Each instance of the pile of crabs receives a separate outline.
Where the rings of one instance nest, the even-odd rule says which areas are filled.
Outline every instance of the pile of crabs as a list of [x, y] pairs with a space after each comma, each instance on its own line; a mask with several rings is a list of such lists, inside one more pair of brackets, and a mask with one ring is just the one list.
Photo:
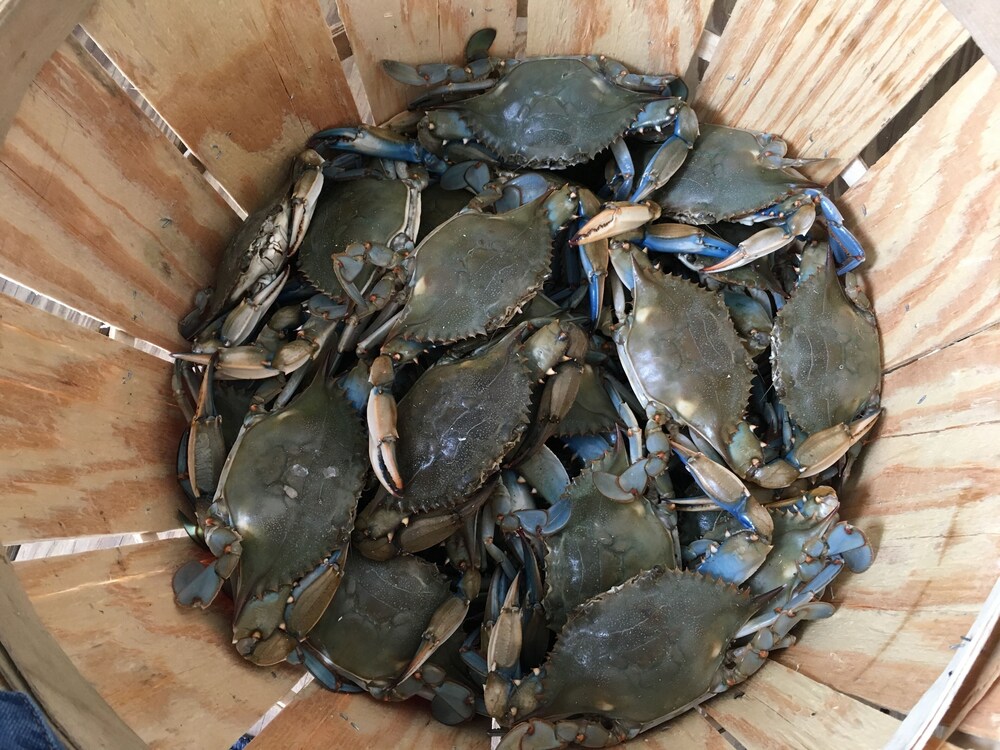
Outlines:
[[364, 690], [383, 701], [425, 696], [439, 721], [454, 724], [484, 713], [508, 729], [502, 747], [607, 746], [628, 739], [747, 679], [774, 650], [790, 646], [795, 624], [833, 614], [821, 595], [844, 567], [863, 572], [874, 555], [863, 533], [839, 518], [836, 491], [879, 413], [880, 349], [873, 313], [852, 272], [865, 255], [829, 198], [799, 172], [777, 136], [698, 123], [677, 77], [636, 74], [604, 56], [497, 59], [487, 55], [493, 34], [484, 30], [469, 40], [466, 65], [383, 63], [391, 77], [431, 89], [386, 127], [337, 128], [314, 135], [276, 199], [248, 218], [227, 249], [214, 285], [180, 326], [193, 351], [178, 355], [174, 388], [190, 422], [178, 453], [192, 535], [212, 552], [177, 571], [174, 594], [181, 605], [208, 607], [224, 587], [234, 600], [233, 643], [253, 664], [300, 663], [331, 690]]

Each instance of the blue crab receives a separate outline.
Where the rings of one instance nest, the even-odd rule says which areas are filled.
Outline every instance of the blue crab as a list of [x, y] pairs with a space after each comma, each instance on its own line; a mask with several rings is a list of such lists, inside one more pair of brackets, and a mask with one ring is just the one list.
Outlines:
[[373, 561], [361, 555], [353, 555], [345, 566], [343, 580], [328, 608], [298, 649], [293, 660], [302, 663], [329, 689], [340, 690], [347, 679], [365, 689], [375, 698], [386, 701], [404, 700], [415, 694], [431, 700], [434, 717], [446, 724], [454, 724], [471, 718], [475, 708], [474, 694], [464, 683], [451, 677], [443, 666], [434, 663], [435, 654], [461, 626], [465, 608], [452, 605], [455, 600], [448, 579], [433, 564], [407, 554], [384, 561]]
[[[396, 472], [402, 478], [398, 486], [390, 480], [396, 494], [366, 508], [358, 520], [355, 543], [373, 555], [386, 539], [413, 553], [441, 540], [440, 529], [426, 539], [423, 533], [429, 518], [442, 522], [447, 537], [464, 519], [463, 512], [485, 503], [491, 490], [489, 483], [505, 459], [522, 444], [532, 418], [533, 396], [540, 415], [565, 413], [573, 401], [581, 372], [576, 361], [586, 348], [586, 337], [576, 325], [553, 322], [533, 333], [531, 326], [522, 323], [500, 340], [461, 360], [440, 360], [419, 378], [396, 410], [372, 412], [372, 403], [369, 399], [370, 449], [372, 461], [386, 471], [383, 448], [391, 434]], [[537, 385], [546, 382], [539, 395]]]
[[814, 476], [834, 463], [872, 428], [879, 415], [879, 398], [881, 379], [881, 349], [874, 317], [867, 299], [852, 286], [853, 293], [847, 292], [835, 273], [831, 249], [827, 243], [810, 243], [803, 249], [798, 284], [789, 302], [778, 312], [770, 339], [775, 390], [781, 404], [800, 433], [791, 458], [804, 468], [802, 476]]
[[298, 157], [290, 180], [273, 201], [249, 215], [226, 249], [217, 272], [214, 286], [200, 294], [197, 306], [179, 324], [180, 334], [191, 340], [213, 324], [223, 345], [241, 343], [250, 333], [276, 298], [287, 276], [286, 267], [288, 258], [296, 252], [307, 230], [324, 181], [322, 169], [326, 162], [315, 150], [307, 149]]
[[[665, 183], [682, 163], [698, 133], [697, 118], [684, 100], [686, 88], [676, 76], [634, 74], [620, 63], [601, 55], [529, 58], [522, 60], [486, 57], [485, 52], [492, 40], [492, 30], [485, 30], [472, 38], [480, 56], [463, 66], [432, 64], [415, 66], [385, 60], [382, 67], [391, 76], [408, 85], [436, 86], [411, 106], [428, 110], [419, 127], [419, 140], [434, 153], [452, 162], [479, 158], [511, 167], [557, 169], [590, 160], [598, 153], [610, 147], [623, 177], [617, 191], [638, 201]], [[634, 190], [632, 160], [624, 136], [658, 142]]]
[[[584, 603], [569, 618], [544, 664], [518, 680], [510, 680], [493, 668], [484, 687], [487, 711], [505, 726], [514, 725], [499, 745], [506, 750], [549, 750], [575, 743], [589, 747], [608, 747], [626, 741], [741, 682], [763, 663], [762, 650], [737, 646], [735, 642], [764, 600], [700, 574], [655, 567]], [[830, 616], [833, 607], [825, 603], [805, 602], [797, 608], [774, 614], [753, 638], [776, 649], [788, 645], [788, 632], [798, 621]], [[500, 647], [504, 639], [494, 637], [493, 641]], [[503, 622], [517, 626], [515, 618]]]
[[239, 652], [252, 662], [265, 665], [281, 662], [320, 617], [339, 586], [356, 510], [367, 471], [362, 423], [340, 386], [322, 367], [313, 381], [288, 407], [253, 418], [241, 433], [222, 470], [212, 504], [198, 516], [206, 544], [217, 559], [206, 566], [195, 560], [178, 570], [174, 578], [175, 599], [182, 605], [208, 607], [228, 578], [234, 578], [234, 642]]
[[[843, 224], [843, 218], [833, 202], [817, 186], [792, 168], [815, 160], [784, 158], [786, 144], [776, 135], [705, 124], [691, 153], [672, 179], [645, 203], [614, 204], [587, 222], [576, 238], [582, 240], [618, 235], [656, 251], [694, 254], [722, 260], [701, 270], [714, 273], [739, 267], [787, 245], [810, 230], [819, 211], [829, 231], [840, 274], [859, 266], [866, 259], [862, 246]], [[764, 223], [772, 225], [736, 245], [692, 225], [707, 225], [719, 222]], [[685, 222], [681, 224], [655, 224], [640, 232], [631, 231], [662, 215]]]

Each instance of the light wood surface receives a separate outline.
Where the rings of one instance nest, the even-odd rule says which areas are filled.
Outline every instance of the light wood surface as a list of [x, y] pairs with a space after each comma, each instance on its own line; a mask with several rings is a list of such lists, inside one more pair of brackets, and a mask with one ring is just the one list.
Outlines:
[[712, 5], [708, 0], [624, 0], [604, 0], [582, 3], [571, 0], [543, 0], [528, 4], [527, 55], [580, 54], [600, 53], [620, 61], [638, 72], [684, 75], [696, 49]]
[[46, 714], [59, 739], [69, 748], [121, 750], [138, 750], [145, 746], [139, 738], [114, 712], [88, 681], [79, 672], [40, 621], [5, 556], [0, 553], [0, 686], [26, 693], [36, 701]]
[[188, 539], [178, 539], [67, 557], [15, 563], [15, 569], [41, 620], [83, 674], [136, 733], [153, 748], [228, 748], [276, 701], [287, 693], [300, 672], [286, 665], [260, 669], [244, 661], [231, 645], [231, 609], [224, 594], [208, 611], [180, 609], [172, 600], [170, 583], [174, 570], [200, 552]]
[[270, 198], [287, 174], [291, 159], [303, 148], [308, 137], [321, 128], [357, 123], [357, 112], [331, 37], [316, 0], [225, 0], [134, 3], [130, 0], [101, 0], [82, 24], [210, 171], [248, 212]]
[[996, 259], [997, 239], [1000, 235], [1000, 77], [987, 60], [981, 59], [840, 201], [848, 225], [856, 230], [870, 257], [864, 275], [875, 305], [883, 343], [885, 367], [892, 368], [1000, 321], [1000, 265]]
[[[388, 746], [404, 748], [488, 748], [489, 722], [482, 717], [454, 728], [434, 722], [427, 703], [416, 698], [404, 703], [387, 704], [378, 702], [366, 696], [332, 693], [312, 682], [251, 743], [252, 750], [278, 750], [327, 746], [377, 750]], [[633, 744], [652, 750], [665, 750], [694, 747], [710, 750], [731, 750], [731, 745], [695, 710], [645, 734]]]
[[833, 157], [837, 162], [824, 162], [803, 171], [824, 184], [833, 178], [925, 84], [968, 36], [965, 28], [936, 0], [907, 0], [900, 2], [860, 0], [832, 3], [815, 0], [741, 0], [734, 9], [693, 103], [704, 121], [778, 133], [789, 143], [789, 153], [804, 157]]
[[194, 291], [210, 282], [219, 252], [237, 225], [236, 216], [194, 168], [162, 135], [76, 42], [68, 39], [43, 67], [29, 90], [0, 153], [0, 274], [167, 349], [180, 345], [176, 321], [191, 308]]
[[0, 0], [0, 68], [3, 72], [0, 82], [0, 145], [3, 140], [25, 93], [37, 72], [91, 6], [95, 0], [59, 0], [54, 2], [39, 0]]
[[[825, 686], [778, 663], [769, 663], [753, 677], [744, 692], [738, 687], [704, 704], [705, 712], [726, 729], [747, 750], [768, 750], [778, 747], [789, 750], [840, 750], [847, 747], [878, 749], [893, 735], [900, 722], [874, 708]], [[955, 747], [945, 743], [944, 748]]]
[[980, 423], [1000, 423], [1000, 324], [886, 374], [884, 381], [884, 396], [882, 402], [885, 412], [881, 421], [880, 436], [907, 435], [934, 435], [955, 427]]
[[8, 297], [0, 296], [0, 380], [4, 385], [0, 406], [0, 523], [0, 543], [8, 544], [41, 539], [122, 532], [159, 531], [178, 527], [177, 510], [180, 494], [176, 478], [176, 448], [184, 423], [170, 391], [170, 364]]
[[969, 31], [976, 43], [992, 63], [995, 68], [1000, 69], [1000, 5], [982, 0], [942, 0], [942, 2]]
[[338, 0], [337, 3], [369, 101], [375, 122], [380, 123], [406, 109], [407, 101], [419, 93], [418, 89], [405, 87], [384, 73], [378, 63], [383, 59], [391, 59], [413, 64], [434, 62], [463, 63], [465, 46], [471, 33], [490, 26], [497, 30], [497, 37], [489, 52], [495, 56], [509, 56], [514, 48], [514, 23], [516, 16], [516, 0], [428, 0], [424, 3], [407, 0]]
[[777, 657], [781, 662], [837, 690], [906, 713], [941, 672], [975, 618], [996, 577], [995, 561], [1000, 557], [1000, 520], [995, 511], [1000, 499], [1000, 441], [996, 423], [953, 426], [939, 432], [879, 436], [869, 446], [854, 481], [842, 492], [842, 515], [867, 532], [877, 551], [873, 567], [861, 576], [842, 575], [831, 589], [839, 610], [832, 619], [808, 623], [797, 646]]

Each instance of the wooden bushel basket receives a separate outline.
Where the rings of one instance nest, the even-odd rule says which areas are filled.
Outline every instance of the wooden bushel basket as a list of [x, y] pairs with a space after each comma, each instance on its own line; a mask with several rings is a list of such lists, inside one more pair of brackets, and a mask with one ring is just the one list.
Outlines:
[[[312, 684], [294, 695], [300, 669], [251, 667], [228, 644], [229, 612], [219, 603], [206, 612], [181, 610], [171, 600], [170, 575], [195, 549], [177, 532], [175, 450], [183, 426], [171, 394], [168, 352], [184, 346], [175, 328], [199, 288], [209, 283], [219, 253], [240, 220], [234, 205], [252, 211], [271, 190], [307, 137], [319, 128], [357, 122], [363, 98], [377, 123], [403, 109], [409, 93], [379, 72], [378, 59], [458, 61], [469, 33], [488, 25], [498, 30], [494, 53], [605, 53], [640, 71], [704, 74], [692, 101], [702, 120], [782, 133], [794, 155], [835, 157], [808, 172], [817, 181], [833, 180], [973, 37], [997, 61], [997, 12], [988, 2], [947, 0], [959, 18], [937, 0], [737, 0], [721, 37], [707, 30], [712, 0], [338, 0], [340, 22], [331, 35], [332, 1], [302, 0], [0, 0], [0, 275], [84, 314], [65, 318], [5, 294], [0, 299], [0, 545], [38, 550], [42, 541], [118, 537], [137, 544], [0, 563], [0, 684], [34, 694], [69, 747], [227, 748], [277, 702], [291, 704], [253, 741], [252, 749], [309, 747], [487, 747], [484, 722], [452, 729], [435, 724], [420, 699], [398, 706], [326, 692]], [[877, 309], [884, 349], [884, 416], [869, 449], [844, 490], [842, 515], [871, 534], [878, 558], [865, 575], [839, 579], [832, 593], [840, 608], [833, 618], [805, 626], [799, 644], [778, 656], [747, 684], [637, 741], [647, 748], [872, 748], [885, 746], [964, 643], [997, 578], [1000, 546], [1000, 306], [1000, 79], [983, 56], [837, 200], [869, 254], [863, 277]], [[1000, 689], [991, 689], [1000, 665], [995, 640], [983, 651], [942, 722], [985, 741], [1000, 741]]]

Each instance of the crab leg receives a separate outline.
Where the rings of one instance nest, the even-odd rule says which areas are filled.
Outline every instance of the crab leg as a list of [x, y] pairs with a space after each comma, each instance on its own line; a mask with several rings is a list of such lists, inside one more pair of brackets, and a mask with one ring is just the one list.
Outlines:
[[704, 269], [705, 272], [716, 272], [738, 268], [773, 252], [791, 243], [796, 237], [805, 235], [814, 223], [816, 216], [815, 208], [811, 202], [803, 203], [803, 196], [794, 196], [771, 208], [748, 217], [743, 223], [749, 223], [779, 219], [778, 225], [760, 231], [738, 245], [733, 253], [721, 262]]
[[389, 357], [381, 354], [372, 364], [369, 379], [373, 386], [368, 402], [367, 413], [369, 428], [369, 453], [372, 466], [378, 479], [385, 489], [395, 496], [399, 496], [403, 488], [403, 482], [396, 459], [395, 444], [399, 437], [396, 426], [396, 402], [391, 392], [393, 380], [393, 364]]
[[423, 165], [436, 173], [444, 172], [449, 166], [418, 143], [403, 137], [388, 129], [372, 126], [334, 128], [320, 131], [313, 135], [309, 142], [312, 147], [317, 149], [330, 148], [370, 156]]

